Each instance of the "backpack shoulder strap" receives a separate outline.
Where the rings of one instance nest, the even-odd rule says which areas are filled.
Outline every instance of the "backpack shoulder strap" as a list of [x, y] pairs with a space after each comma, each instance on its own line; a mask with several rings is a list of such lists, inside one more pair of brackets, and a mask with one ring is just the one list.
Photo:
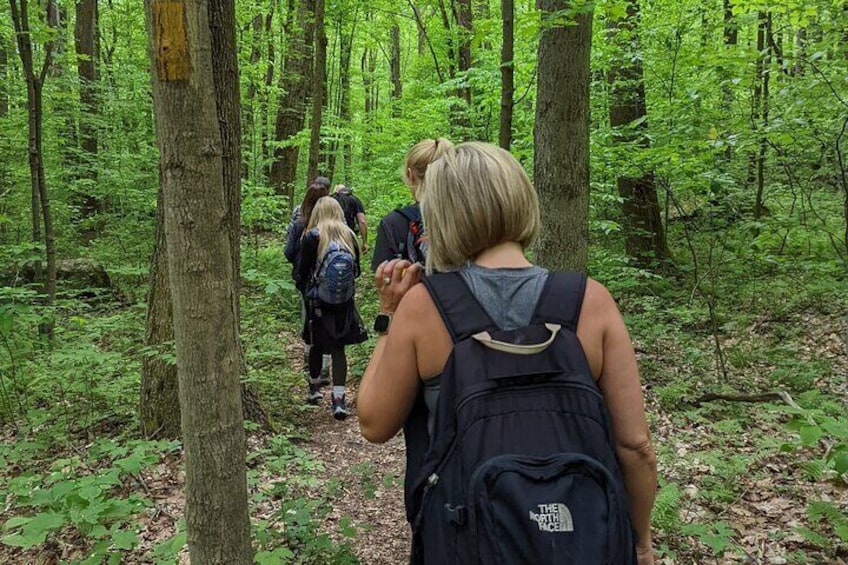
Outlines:
[[463, 280], [459, 272], [453, 272], [436, 274], [421, 278], [438, 310], [454, 343], [463, 340], [480, 331], [494, 327], [494, 323]]
[[584, 298], [587, 281], [586, 274], [574, 272], [551, 272], [548, 276], [535, 310], [533, 317], [536, 323], [552, 322], [562, 324], [571, 330], [576, 331]]
[[398, 208], [396, 211], [400, 214], [409, 222], [416, 221], [421, 219], [420, 209], [417, 204], [413, 204], [402, 208]]

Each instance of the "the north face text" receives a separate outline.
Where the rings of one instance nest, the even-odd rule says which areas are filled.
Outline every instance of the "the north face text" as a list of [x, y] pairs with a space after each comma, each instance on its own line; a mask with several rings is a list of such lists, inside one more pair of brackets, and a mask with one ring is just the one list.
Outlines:
[[570, 532], [574, 531], [573, 523], [571, 514], [568, 508], [564, 504], [556, 503], [551, 504], [544, 504], [538, 505], [538, 512], [529, 511], [529, 515], [530, 519], [536, 522], [541, 531], [550, 532]]

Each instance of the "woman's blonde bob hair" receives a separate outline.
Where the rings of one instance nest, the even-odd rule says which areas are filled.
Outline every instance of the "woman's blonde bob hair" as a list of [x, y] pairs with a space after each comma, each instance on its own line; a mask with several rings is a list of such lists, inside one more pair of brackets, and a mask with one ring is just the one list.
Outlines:
[[354, 255], [357, 248], [355, 235], [345, 222], [342, 208], [338, 201], [331, 197], [325, 195], [318, 200], [312, 212], [309, 223], [304, 233], [304, 238], [312, 229], [317, 228], [319, 234], [318, 257], [323, 257], [330, 243], [334, 240]]
[[444, 138], [437, 138], [435, 139], [424, 139], [416, 144], [407, 152], [403, 174], [403, 180], [406, 185], [410, 187], [414, 198], [418, 199], [417, 192], [426, 175], [427, 168], [430, 163], [439, 158], [448, 150], [454, 147], [453, 143]]
[[526, 249], [536, 241], [540, 228], [540, 214], [537, 194], [523, 168], [510, 153], [500, 148], [486, 143], [472, 142], [462, 144], [445, 152], [442, 157], [430, 164], [420, 192], [422, 215], [429, 239], [429, 250], [427, 260], [427, 272], [446, 271], [458, 268], [487, 249], [504, 242], [516, 242]]

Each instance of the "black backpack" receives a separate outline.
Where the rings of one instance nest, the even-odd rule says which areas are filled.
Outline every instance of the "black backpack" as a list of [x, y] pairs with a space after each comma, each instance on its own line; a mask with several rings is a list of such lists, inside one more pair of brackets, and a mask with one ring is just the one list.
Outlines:
[[440, 392], [432, 436], [428, 432], [421, 394], [405, 429], [408, 450], [407, 509], [413, 532], [412, 564], [526, 564], [627, 565], [636, 563], [635, 542], [623, 481], [616, 456], [607, 409], [575, 332], [586, 286], [586, 276], [574, 273], [550, 273], [530, 325], [514, 331], [500, 331], [473, 296], [459, 273], [434, 274], [424, 281], [455, 343], [440, 380]]
[[419, 262], [424, 264], [428, 250], [428, 243], [426, 238], [426, 234], [418, 203], [396, 210], [396, 211], [404, 217], [408, 224], [405, 240], [401, 241], [399, 245], [399, 255], [413, 263]]

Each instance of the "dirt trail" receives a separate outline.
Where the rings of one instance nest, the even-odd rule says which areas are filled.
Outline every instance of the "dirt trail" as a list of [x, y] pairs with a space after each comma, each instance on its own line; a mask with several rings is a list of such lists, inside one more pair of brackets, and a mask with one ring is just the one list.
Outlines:
[[[339, 532], [339, 523], [345, 517], [349, 517], [358, 534], [349, 541], [363, 565], [395, 565], [408, 562], [410, 535], [404, 512], [403, 493], [403, 475], [405, 464], [404, 440], [399, 436], [384, 445], [372, 445], [361, 437], [356, 416], [356, 388], [349, 387], [347, 395], [351, 416], [341, 422], [334, 420], [329, 411], [329, 387], [325, 387], [324, 402], [315, 410], [308, 412], [305, 417], [312, 432], [311, 440], [307, 447], [316, 459], [324, 463], [326, 470], [324, 484], [333, 491], [330, 501], [333, 508], [327, 518], [325, 528], [336, 540], [343, 539]], [[338, 479], [338, 488], [335, 488], [334, 479]]]

